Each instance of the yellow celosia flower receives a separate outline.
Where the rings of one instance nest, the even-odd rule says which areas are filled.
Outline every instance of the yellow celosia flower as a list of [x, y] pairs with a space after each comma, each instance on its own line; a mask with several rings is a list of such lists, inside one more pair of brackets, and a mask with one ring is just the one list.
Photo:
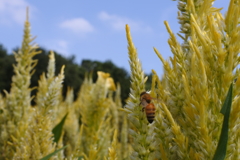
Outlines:
[[107, 88], [112, 91], [116, 91], [116, 87], [114, 83], [114, 80], [111, 78], [107, 78], [106, 83]]
[[12, 77], [12, 81], [10, 93], [6, 93], [6, 100], [4, 106], [4, 114], [2, 118], [0, 129], [0, 159], [13, 159], [16, 149], [21, 146], [24, 140], [29, 123], [31, 119], [32, 112], [31, 105], [31, 89], [29, 89], [31, 76], [34, 72], [33, 68], [38, 62], [32, 58], [40, 52], [36, 52], [37, 46], [35, 45], [30, 45], [33, 40], [30, 33], [30, 24], [28, 20], [28, 12], [27, 15], [27, 19], [25, 22], [23, 39], [21, 48], [18, 52], [14, 54], [17, 64], [13, 66], [15, 75]]

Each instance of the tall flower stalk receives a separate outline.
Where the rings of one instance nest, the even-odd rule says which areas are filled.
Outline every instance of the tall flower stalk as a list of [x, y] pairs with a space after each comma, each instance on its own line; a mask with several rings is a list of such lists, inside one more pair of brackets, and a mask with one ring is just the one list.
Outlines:
[[31, 76], [34, 72], [33, 68], [38, 62], [32, 58], [40, 52], [36, 52], [37, 46], [31, 43], [35, 40], [31, 37], [30, 28], [30, 24], [28, 20], [28, 13], [27, 18], [25, 22], [23, 39], [21, 49], [19, 49], [17, 53], [14, 53], [15, 59], [17, 64], [13, 66], [15, 75], [12, 77], [12, 81], [10, 93], [5, 92], [6, 94], [6, 98], [3, 111], [2, 118], [0, 134], [1, 134], [0, 139], [1, 146], [0, 149], [0, 159], [12, 159], [16, 150], [17, 146], [19, 146], [24, 139], [25, 133], [27, 129], [31, 116], [32, 112], [31, 107], [31, 89], [29, 89]]
[[142, 69], [140, 61], [137, 56], [137, 52], [132, 40], [130, 33], [130, 29], [128, 25], [126, 25], [126, 35], [127, 33], [128, 46], [129, 62], [131, 70], [131, 81], [130, 94], [129, 98], [125, 107], [125, 110], [130, 113], [128, 113], [128, 118], [130, 123], [129, 134], [132, 136], [133, 142], [132, 146], [134, 150], [131, 156], [131, 159], [145, 159], [154, 158], [154, 147], [151, 147], [154, 137], [153, 130], [153, 125], [149, 125], [144, 112], [142, 112], [142, 108], [140, 105], [140, 95], [144, 90], [145, 92], [145, 83], [148, 77], [144, 77], [144, 73]]
[[[117, 129], [116, 122], [114, 118], [114, 112], [117, 110], [116, 105], [113, 101], [112, 96], [110, 92], [116, 90], [115, 85], [112, 79], [109, 74], [99, 71], [98, 74], [98, 78], [96, 83], [92, 82], [91, 78], [86, 77], [82, 86], [77, 100], [75, 106], [80, 113], [80, 119], [81, 121], [79, 137], [77, 145], [77, 149], [75, 153], [75, 157], [84, 157], [84, 159], [94, 160], [99, 159], [104, 159], [108, 153], [108, 150], [111, 145], [112, 138], [114, 129]], [[113, 150], [110, 151], [113, 152]]]
[[[17, 148], [14, 158], [17, 159], [39, 159], [55, 151], [56, 145], [53, 140], [53, 135], [52, 130], [55, 124], [54, 123], [56, 117], [57, 109], [59, 103], [60, 95], [61, 97], [62, 84], [64, 77], [64, 66], [63, 66], [59, 75], [55, 77], [55, 62], [54, 53], [50, 52], [49, 58], [49, 62], [47, 72], [47, 76], [43, 73], [40, 79], [39, 84], [36, 100], [37, 105], [32, 116], [31, 121], [26, 132], [25, 140], [22, 145]], [[60, 157], [53, 156], [51, 159], [56, 159], [63, 158], [60, 154]]]
[[[183, 32], [185, 36], [184, 43], [180, 44], [171, 30], [167, 22], [165, 22], [166, 27], [170, 35], [169, 44], [174, 56], [170, 58], [170, 62], [164, 60], [158, 50], [154, 49], [162, 62], [164, 67], [163, 81], [157, 80], [156, 92], [158, 93], [160, 98], [163, 98], [163, 103], [159, 103], [161, 111], [156, 117], [157, 124], [160, 128], [163, 124], [169, 126], [164, 128], [172, 128], [165, 135], [167, 140], [173, 137], [173, 141], [170, 141], [171, 147], [176, 147], [175, 153], [177, 153], [175, 159], [212, 159], [219, 139], [223, 117], [220, 113], [220, 110], [227, 93], [228, 88], [235, 78], [239, 78], [239, 73], [237, 66], [239, 63], [239, 54], [240, 48], [238, 44], [240, 39], [238, 32], [240, 29], [235, 20], [239, 14], [238, 8], [240, 4], [235, 1], [231, 1], [228, 12], [225, 19], [221, 14], [220, 10], [212, 7], [212, 0], [198, 1], [189, 0], [187, 1], [179, 0], [179, 6], [181, 18], [185, 15], [185, 20], [179, 22], [187, 33]], [[239, 116], [239, 107], [237, 106], [239, 99], [238, 85], [235, 85], [235, 90], [233, 96], [233, 104], [229, 129], [230, 133], [229, 137], [234, 137], [235, 141], [231, 138], [228, 141], [227, 159], [237, 159], [239, 154], [239, 149], [230, 146], [239, 146], [239, 134], [236, 130], [236, 125], [239, 123], [236, 117]], [[161, 147], [162, 156], [173, 160], [171, 151], [169, 148], [169, 143], [162, 142]], [[162, 138], [163, 134], [158, 130], [158, 136]], [[167, 118], [170, 123], [163, 123]]]

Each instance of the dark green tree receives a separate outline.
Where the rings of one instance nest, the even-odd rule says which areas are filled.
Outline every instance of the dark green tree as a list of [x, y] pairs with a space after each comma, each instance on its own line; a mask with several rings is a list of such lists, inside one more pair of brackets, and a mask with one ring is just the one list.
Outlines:
[[[101, 71], [109, 73], [116, 83], [119, 83], [121, 86], [121, 97], [123, 105], [125, 104], [125, 100], [128, 98], [129, 94], [130, 82], [130, 78], [128, 72], [123, 68], [119, 68], [113, 63], [109, 60], [104, 62], [87, 60], [82, 60], [81, 64], [77, 64], [75, 61], [75, 57], [73, 56], [67, 58], [56, 52], [55, 51], [56, 67], [56, 75], [60, 72], [62, 65], [65, 65], [65, 77], [63, 85], [63, 96], [66, 96], [67, 88], [70, 87], [74, 89], [74, 95], [76, 99], [79, 90], [84, 79], [86, 73], [90, 74], [91, 73], [93, 77], [93, 81], [95, 82], [97, 78], [97, 71]], [[6, 49], [0, 44], [0, 90], [3, 94], [3, 89], [9, 91], [11, 86], [11, 79], [13, 75], [13, 65], [15, 62], [13, 54], [8, 54]], [[43, 72], [47, 72], [48, 60], [49, 60], [48, 56], [50, 51], [43, 48], [38, 48], [42, 52], [33, 58], [39, 61], [35, 67], [35, 71], [31, 79], [31, 86], [29, 87], [34, 87], [38, 86], [38, 81]], [[148, 90], [152, 89], [151, 88], [151, 76], [150, 74], [146, 85]], [[37, 90], [36, 89], [32, 91], [32, 95], [36, 94]], [[15, 48], [14, 51], [18, 51], [18, 48]]]
[[13, 72], [13, 65], [15, 62], [14, 57], [11, 53], [11, 55], [7, 54], [7, 50], [2, 46], [4, 45], [0, 45], [0, 90], [3, 95], [4, 95], [4, 94], [3, 90], [7, 90], [8, 92], [10, 91], [11, 83], [11, 79], [14, 73]]

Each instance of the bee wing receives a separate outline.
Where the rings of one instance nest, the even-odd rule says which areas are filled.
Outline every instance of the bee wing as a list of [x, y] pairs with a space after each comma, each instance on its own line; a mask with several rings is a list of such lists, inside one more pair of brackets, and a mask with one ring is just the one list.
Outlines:
[[152, 100], [154, 100], [160, 103], [163, 103], [163, 101], [157, 98], [152, 98]]

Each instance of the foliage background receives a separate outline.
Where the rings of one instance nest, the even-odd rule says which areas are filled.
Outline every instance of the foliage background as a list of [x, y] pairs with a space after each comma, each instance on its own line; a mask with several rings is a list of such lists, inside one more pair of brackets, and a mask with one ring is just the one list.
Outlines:
[[[109, 73], [113, 78], [115, 82], [121, 84], [121, 95], [122, 103], [125, 104], [125, 100], [128, 98], [130, 83], [130, 74], [123, 68], [118, 67], [109, 60], [104, 62], [88, 60], [82, 60], [81, 64], [76, 64], [74, 56], [67, 58], [60, 55], [59, 53], [55, 52], [56, 66], [56, 71], [59, 72], [62, 65], [66, 65], [65, 72], [65, 79], [63, 85], [63, 96], [66, 97], [67, 88], [69, 87], [73, 88], [74, 92], [74, 99], [76, 99], [78, 91], [79, 91], [80, 87], [83, 82], [86, 73], [91, 73], [94, 83], [97, 79], [97, 71], [103, 71]], [[2, 44], [0, 46], [0, 68], [2, 68], [0, 71], [0, 77], [2, 77], [0, 80], [0, 92], [4, 95], [3, 89], [4, 90], [10, 91], [11, 83], [11, 79], [14, 74], [12, 64], [16, 63], [13, 54], [7, 53], [7, 51]], [[41, 74], [46, 71], [46, 67], [48, 63], [48, 55], [50, 51], [40, 47], [37, 51], [41, 51], [41, 54], [36, 55], [32, 58], [38, 60], [38, 64], [35, 67], [36, 72], [32, 75], [31, 79], [31, 83], [30, 87], [38, 86], [38, 80]], [[150, 89], [151, 81], [151, 74], [148, 74], [149, 78], [147, 82], [148, 89]], [[36, 90], [32, 90], [32, 95], [36, 95]], [[14, 51], [18, 51], [17, 47]]]

